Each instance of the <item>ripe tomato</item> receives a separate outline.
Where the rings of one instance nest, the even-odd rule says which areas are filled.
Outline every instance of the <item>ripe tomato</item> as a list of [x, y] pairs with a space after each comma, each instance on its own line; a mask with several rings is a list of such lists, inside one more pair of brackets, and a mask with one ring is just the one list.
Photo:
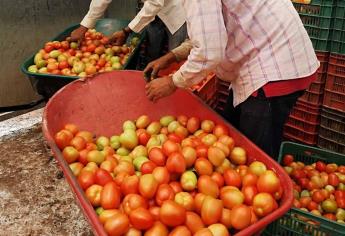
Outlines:
[[317, 203], [319, 203], [325, 200], [324, 195], [321, 191], [317, 190], [313, 192], [312, 196], [312, 200]]
[[220, 199], [222, 200], [225, 207], [229, 209], [231, 209], [236, 206], [239, 205], [241, 205], [244, 201], [244, 194], [240, 191], [237, 189], [234, 188], [230, 189], [231, 188], [223, 190], [222, 189]]
[[248, 206], [242, 205], [238, 205], [234, 207], [231, 212], [231, 223], [232, 227], [238, 230], [244, 229], [245, 228], [249, 226], [251, 221], [251, 210]]
[[248, 173], [244, 175], [242, 179], [242, 186], [256, 186], [258, 178], [255, 174], [252, 173]]
[[204, 175], [212, 175], [213, 171], [213, 167], [211, 163], [207, 159], [203, 158], [198, 158], [195, 162], [195, 163], [194, 167], [199, 176]]
[[175, 193], [172, 187], [168, 184], [162, 184], [158, 187], [157, 192], [155, 198], [157, 205], [160, 206], [162, 205], [164, 201], [169, 200], [174, 200], [175, 194]]
[[190, 193], [186, 192], [180, 192], [176, 194], [174, 198], [174, 201], [185, 208], [188, 211], [193, 211], [195, 206], [194, 203], [194, 199]]
[[288, 166], [294, 161], [294, 157], [292, 155], [288, 154], [286, 154], [285, 156], [284, 154], [283, 161], [284, 166]]
[[223, 142], [218, 141], [214, 143], [213, 146], [218, 148], [222, 150], [226, 157], [229, 156], [230, 152], [230, 151], [229, 147], [225, 144], [221, 143]]
[[85, 131], [80, 131], [74, 136], [79, 136], [83, 137], [86, 141], [88, 143], [93, 143], [93, 134], [91, 132]]
[[310, 197], [301, 197], [299, 200], [302, 208], [306, 208], [308, 205], [312, 200]]
[[149, 174], [153, 172], [153, 171], [157, 166], [154, 162], [150, 161], [148, 161], [142, 164], [140, 169], [142, 174]]
[[213, 197], [216, 198], [219, 196], [219, 188], [217, 184], [211, 177], [206, 175], [203, 175], [198, 178], [197, 187], [199, 192]]
[[52, 51], [53, 49], [54, 51], [54, 45], [53, 47], [52, 43], [46, 43], [44, 47], [45, 52], [48, 53]]
[[187, 168], [189, 168], [193, 166], [197, 158], [197, 156], [196, 152], [194, 148], [189, 146], [185, 146], [187, 147], [183, 147], [182, 152], [182, 154], [185, 160]]
[[331, 213], [326, 213], [328, 214], [325, 214], [322, 216], [330, 220], [336, 221], [337, 220], [335, 215]]
[[168, 139], [175, 143], [181, 143], [182, 140], [181, 140], [180, 136], [176, 135], [178, 134], [170, 133], [172, 134], [168, 134]]
[[222, 187], [224, 186], [224, 182], [225, 182], [223, 177], [220, 173], [216, 172], [213, 172], [211, 176], [211, 179], [215, 181], [220, 189]]
[[140, 230], [133, 228], [129, 228], [129, 229], [125, 235], [123, 236], [142, 236], [142, 234]]
[[183, 126], [186, 126], [188, 121], [188, 117], [184, 115], [180, 115], [177, 117], [177, 121]]
[[168, 232], [169, 234], [167, 227], [159, 221], [156, 221], [152, 227], [148, 230], [145, 232], [144, 236], [168, 236]]
[[238, 188], [242, 187], [241, 186], [241, 178], [238, 172], [232, 169], [228, 169], [224, 171], [224, 174], [223, 174], [226, 185], [230, 186], [234, 186]]
[[227, 209], [228, 208], [223, 208], [222, 211], [222, 215], [220, 220], [220, 224], [221, 223], [227, 227], [227, 228], [231, 228], [231, 210]]
[[64, 128], [64, 129], [69, 131], [74, 135], [76, 135], [79, 131], [78, 127], [74, 124], [69, 123], [65, 125]]
[[101, 205], [103, 209], [114, 209], [119, 207], [121, 199], [121, 193], [118, 187], [115, 182], [110, 182], [105, 185], [104, 185], [103, 189], [101, 193]]
[[130, 223], [128, 217], [124, 214], [120, 213], [112, 217], [107, 220], [104, 225], [104, 228], [106, 232], [109, 236], [116, 236], [125, 234], [129, 229], [130, 225]]
[[[110, 173], [112, 173], [117, 164], [115, 163], [117, 163], [114, 158], [114, 161], [112, 161], [108, 159], [107, 161], [107, 159], [101, 163], [100, 168], [109, 172]], [[112, 158], [114, 157], [109, 157]], [[79, 159], [80, 161], [80, 158]]]
[[149, 152], [149, 159], [155, 163], [156, 165], [161, 166], [165, 166], [166, 160], [166, 158], [162, 150], [163, 149], [157, 148], [159, 147], [156, 147], [152, 148]]
[[71, 170], [72, 171], [74, 176], [78, 177], [79, 176], [81, 172], [84, 167], [84, 165], [83, 164], [79, 162], [76, 162], [69, 165], [69, 166]]
[[242, 192], [244, 196], [244, 202], [245, 204], [250, 206], [250, 204], [251, 206], [255, 195], [257, 194], [257, 190], [255, 185], [253, 186], [246, 186], [242, 187]]
[[163, 150], [164, 155], [168, 156], [175, 152], [179, 152], [180, 150], [180, 146], [176, 143], [170, 140], [166, 140], [168, 141], [165, 141], [162, 147], [162, 152]]
[[203, 222], [198, 214], [197, 214], [193, 212], [189, 211], [186, 213], [186, 217], [185, 224], [190, 231], [194, 234], [198, 231], [205, 227]]
[[116, 175], [114, 179], [114, 182], [119, 186], [121, 186], [125, 178], [129, 177], [130, 175], [126, 172], [123, 171], [117, 174]]
[[307, 209], [310, 211], [319, 209], [318, 208], [318, 204], [316, 202], [312, 201], [308, 204]]
[[315, 169], [321, 172], [322, 172], [326, 171], [326, 164], [325, 163], [321, 161], [317, 161], [316, 164]]
[[219, 124], [218, 124], [214, 127], [213, 132], [213, 134], [218, 138], [222, 136], [223, 135], [228, 135], [228, 128], [226, 126]]
[[153, 206], [149, 208], [150, 213], [156, 222], [157, 221], [159, 220], [159, 215], [160, 207], [156, 206]]
[[197, 146], [196, 147], [196, 151], [197, 157], [200, 157], [198, 158], [202, 157], [207, 158], [208, 148], [205, 144], [201, 144]]
[[74, 147], [70, 146], [66, 146], [63, 150], [62, 155], [63, 153], [63, 156], [67, 163], [69, 163], [69, 164], [74, 162], [77, 161], [77, 160], [79, 156], [79, 152]]
[[103, 224], [110, 218], [122, 212], [118, 211], [120, 210], [114, 209], [110, 209], [112, 210], [103, 210], [99, 216], [99, 219], [102, 224]]
[[146, 200], [141, 196], [137, 194], [129, 194], [123, 199], [122, 204], [122, 208], [125, 214], [129, 215], [132, 211], [140, 207], [147, 208], [148, 206], [148, 204]]
[[152, 216], [149, 211], [146, 208], [140, 207], [130, 212], [129, 218], [131, 225], [137, 229], [142, 230], [146, 230], [152, 227], [154, 222], [154, 220]]
[[113, 179], [109, 172], [103, 169], [99, 168], [98, 168], [95, 173], [95, 180], [96, 184], [103, 186], [109, 182], [112, 182], [113, 180]]
[[191, 232], [190, 231], [186, 226], [179, 226], [175, 228], [170, 232], [169, 236], [192, 236]]
[[263, 217], [267, 215], [272, 212], [275, 208], [275, 201], [271, 194], [267, 193], [260, 193], [256, 195], [255, 196], [253, 200], [253, 208], [256, 215], [260, 217]]
[[137, 194], [138, 192], [139, 181], [139, 177], [135, 175], [133, 175], [125, 178], [121, 185], [121, 191], [123, 195], [133, 194]]
[[200, 127], [200, 122], [199, 118], [193, 117], [192, 117], [188, 119], [186, 127], [189, 132], [192, 133], [196, 132]]
[[261, 162], [257, 161], [252, 162], [249, 166], [249, 169], [251, 173], [253, 173], [258, 176], [259, 176], [264, 173], [267, 169], [265, 164]]
[[57, 145], [61, 150], [63, 149], [70, 144], [71, 140], [73, 139], [73, 135], [70, 131], [66, 130], [62, 130], [55, 134], [54, 138], [55, 142]]
[[170, 173], [182, 174], [186, 169], [186, 163], [184, 158], [182, 154], [178, 152], [174, 152], [169, 156], [167, 160], [166, 165], [167, 168]]
[[166, 167], [159, 167], [161, 166], [157, 167], [153, 170], [152, 174], [157, 181], [159, 185], [165, 183], [165, 184], [169, 183], [170, 177], [169, 173]]
[[144, 197], [148, 199], [153, 198], [157, 190], [158, 186], [158, 182], [157, 181], [152, 174], [145, 174], [140, 177], [139, 184], [139, 193]]
[[174, 181], [172, 182], [169, 183], [169, 184], [173, 189], [175, 193], [175, 194], [183, 191], [182, 187], [180, 183], [181, 182]]
[[171, 200], [169, 200], [164, 202], [160, 209], [160, 219], [162, 223], [166, 225], [171, 227], [175, 227], [181, 225], [185, 223], [186, 215], [186, 210], [181, 206], [175, 202]]
[[223, 162], [225, 159], [225, 154], [220, 148], [212, 146], [208, 150], [208, 160], [215, 166], [220, 166]]
[[82, 188], [84, 190], [86, 189], [95, 183], [95, 173], [91, 172], [92, 171], [83, 170], [78, 177], [78, 182], [79, 184]]
[[338, 176], [336, 174], [332, 173], [330, 173], [328, 177], [328, 184], [332, 185], [332, 186], [336, 187], [338, 186], [340, 182]]
[[86, 189], [85, 194], [87, 198], [90, 202], [92, 205], [92, 206], [96, 207], [100, 206], [101, 202], [101, 194], [103, 187], [99, 185], [93, 184], [95, 185], [92, 185]]
[[215, 224], [216, 223], [221, 219], [223, 206], [223, 202], [212, 197], [208, 196], [206, 196], [202, 204], [201, 213], [201, 217], [204, 223], [207, 225]]
[[120, 161], [116, 167], [114, 169], [114, 174], [116, 175], [120, 173], [121, 172], [125, 172], [129, 175], [133, 175], [135, 172], [135, 170], [133, 164], [128, 161]]
[[208, 227], [214, 236], [228, 236], [230, 235], [228, 230], [223, 224], [217, 223], [218, 224], [213, 224]]
[[272, 193], [272, 194], [278, 191], [279, 190], [280, 182], [279, 178], [277, 176], [273, 171], [269, 170], [266, 171], [266, 172], [259, 176], [257, 183], [257, 186], [258, 192], [263, 192]]
[[326, 172], [329, 173], [327, 174], [332, 173], [336, 171], [338, 167], [337, 164], [333, 164], [335, 163], [331, 164], [327, 164], [326, 167]]
[[200, 230], [195, 233], [194, 236], [213, 236], [213, 234], [210, 229], [206, 228], [204, 228]]

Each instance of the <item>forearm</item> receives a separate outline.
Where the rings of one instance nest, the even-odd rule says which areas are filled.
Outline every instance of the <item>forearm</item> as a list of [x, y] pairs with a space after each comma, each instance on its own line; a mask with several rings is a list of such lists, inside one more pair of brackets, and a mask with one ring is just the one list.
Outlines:
[[179, 46], [171, 51], [175, 56], [177, 62], [179, 62], [187, 59], [190, 52], [193, 47], [193, 46], [192, 42], [188, 39]]
[[97, 20], [103, 16], [108, 6], [112, 1], [113, 0], [92, 0], [90, 4], [89, 10], [85, 17], [83, 19], [80, 24], [85, 27], [88, 28], [92, 28], [94, 27]]

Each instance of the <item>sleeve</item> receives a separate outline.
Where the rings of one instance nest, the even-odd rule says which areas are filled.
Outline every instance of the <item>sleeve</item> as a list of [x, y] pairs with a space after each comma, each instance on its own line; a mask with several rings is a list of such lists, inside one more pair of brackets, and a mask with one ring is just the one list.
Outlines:
[[187, 24], [189, 37], [193, 46], [187, 60], [173, 76], [174, 84], [178, 87], [187, 88], [202, 81], [210, 72], [214, 71], [219, 64], [225, 57], [225, 51], [228, 39], [222, 12], [222, 4], [221, 0], [189, 0], [184, 2], [184, 6], [186, 13]]
[[83, 19], [80, 24], [88, 28], [92, 28], [95, 26], [96, 20], [102, 17], [108, 6], [112, 1], [113, 0], [92, 0], [90, 4], [89, 10], [88, 12]]
[[176, 56], [177, 61], [181, 61], [187, 58], [190, 53], [190, 52], [193, 47], [193, 46], [190, 40], [188, 38], [186, 41], [181, 44], [181, 45], [177, 47], [170, 51]]
[[133, 31], [137, 33], [139, 32], [155, 19], [155, 17], [160, 11], [164, 6], [164, 0], [147, 0], [146, 2], [145, 0], [143, 7], [132, 21], [129, 23], [128, 27]]

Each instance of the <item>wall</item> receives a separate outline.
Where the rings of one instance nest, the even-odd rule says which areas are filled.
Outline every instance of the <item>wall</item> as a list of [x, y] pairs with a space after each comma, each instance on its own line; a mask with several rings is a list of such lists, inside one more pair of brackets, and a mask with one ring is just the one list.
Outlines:
[[[70, 25], [80, 22], [83, 17], [87, 12], [90, 2], [86, 0], [0, 0], [0, 107], [16, 105], [30, 102], [39, 98], [34, 92], [28, 79], [21, 72], [19, 68], [25, 59], [37, 51], [46, 42], [62, 31]], [[126, 19], [130, 19], [135, 15], [137, 0], [113, 0], [105, 16]]]

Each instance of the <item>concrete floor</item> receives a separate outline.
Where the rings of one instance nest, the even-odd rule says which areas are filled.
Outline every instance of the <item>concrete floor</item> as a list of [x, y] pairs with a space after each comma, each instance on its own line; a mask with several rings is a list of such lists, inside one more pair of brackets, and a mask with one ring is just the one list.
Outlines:
[[41, 109], [4, 121], [0, 122], [0, 231], [0, 236], [19, 235], [59, 235], [63, 236], [72, 235], [93, 235], [90, 227], [85, 219], [74, 198], [73, 194], [60, 169], [45, 143], [41, 130], [41, 121], [42, 109]]

